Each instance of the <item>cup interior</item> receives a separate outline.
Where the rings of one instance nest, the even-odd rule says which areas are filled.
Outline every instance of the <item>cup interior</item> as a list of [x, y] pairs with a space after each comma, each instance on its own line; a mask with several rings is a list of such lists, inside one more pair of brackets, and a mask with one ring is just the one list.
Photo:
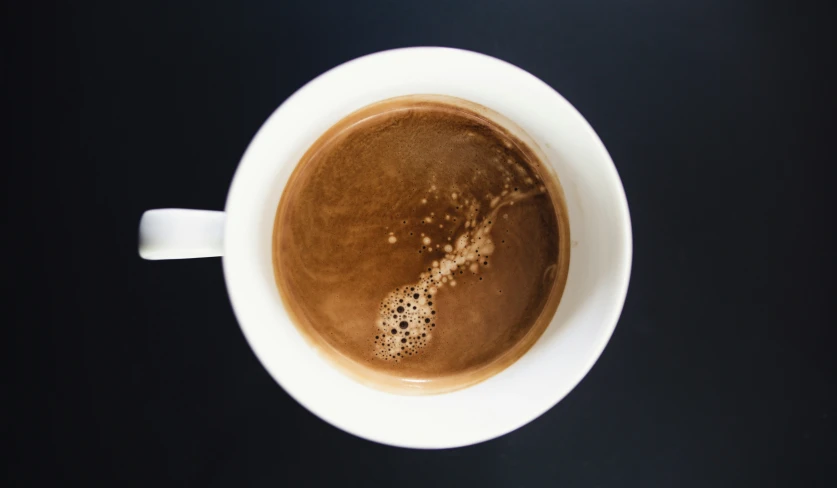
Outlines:
[[[476, 443], [507, 433], [536, 418], [561, 400], [585, 375], [602, 352], [618, 320], [627, 289], [631, 262], [631, 230], [625, 194], [611, 159], [595, 132], [578, 112], [554, 90], [530, 74], [505, 62], [472, 52], [442, 48], [409, 48], [374, 54], [346, 63], [311, 81], [282, 104], [262, 126], [243, 156], [228, 194], [223, 263], [229, 294], [243, 333], [266, 370], [294, 398], [318, 416], [341, 429], [370, 440], [403, 447], [446, 448]], [[458, 97], [490, 108], [517, 124], [538, 148], [561, 182], [568, 211], [571, 239], [569, 274], [561, 302], [547, 330], [524, 356], [500, 373], [471, 387], [439, 395], [411, 396], [389, 393], [364, 386], [338, 370], [301, 336], [284, 309], [273, 276], [271, 244], [275, 212], [285, 185], [298, 160], [323, 132], [350, 113], [372, 103], [396, 96], [431, 94]]]

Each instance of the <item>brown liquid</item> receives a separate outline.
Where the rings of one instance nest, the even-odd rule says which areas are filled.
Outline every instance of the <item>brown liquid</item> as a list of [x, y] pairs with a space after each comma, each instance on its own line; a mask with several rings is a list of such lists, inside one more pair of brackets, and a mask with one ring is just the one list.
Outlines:
[[421, 393], [448, 391], [476, 383], [502, 370], [528, 350], [549, 323], [563, 291], [569, 257], [569, 234], [560, 186], [528, 145], [494, 122], [502, 117], [468, 102], [450, 97], [402, 97], [368, 106], [340, 121], [320, 138], [303, 157], [287, 185], [277, 211], [273, 240], [274, 271], [280, 293], [297, 326], [324, 355], [341, 365], [355, 377], [375, 387]]

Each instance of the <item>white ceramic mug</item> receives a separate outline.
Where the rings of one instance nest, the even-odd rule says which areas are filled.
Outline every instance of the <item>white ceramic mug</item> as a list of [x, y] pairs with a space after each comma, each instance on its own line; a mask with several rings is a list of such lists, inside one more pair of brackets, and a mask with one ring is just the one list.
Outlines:
[[[225, 278], [232, 305], [246, 339], [268, 372], [292, 397], [322, 419], [352, 434], [385, 444], [419, 448], [443, 448], [468, 445], [503, 435], [535, 419], [561, 400], [581, 380], [601, 354], [617, 323], [628, 287], [632, 253], [631, 225], [623, 187], [608, 152], [588, 123], [561, 95], [532, 75], [508, 63], [477, 53], [445, 48], [408, 48], [377, 53], [348, 62], [319, 76], [287, 99], [266, 121], [248, 147], [233, 178], [224, 212], [172, 209], [146, 211], [140, 223], [140, 255], [148, 260], [222, 256]], [[373, 102], [409, 94], [442, 94], [469, 100], [499, 112], [522, 128], [541, 149], [564, 187], [572, 244], [568, 278], [562, 300], [548, 329], [525, 355], [501, 373], [468, 388], [440, 395], [408, 396], [383, 392], [357, 383], [319, 355], [292, 323], [282, 303], [273, 276], [271, 245], [275, 212], [288, 178], [303, 154], [318, 137], [346, 115]]]

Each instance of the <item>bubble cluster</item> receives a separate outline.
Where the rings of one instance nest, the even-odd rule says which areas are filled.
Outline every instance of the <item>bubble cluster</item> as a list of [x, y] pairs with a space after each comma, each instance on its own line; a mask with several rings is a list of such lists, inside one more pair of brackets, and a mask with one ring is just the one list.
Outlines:
[[[408, 236], [418, 239], [416, 252], [430, 262], [415, 282], [392, 290], [380, 303], [374, 342], [375, 356], [383, 360], [399, 362], [409, 357], [417, 355], [431, 342], [438, 318], [434, 297], [443, 289], [457, 288], [457, 280], [466, 278], [465, 274], [479, 278], [474, 283], [483, 283], [482, 270], [491, 266], [490, 258], [495, 251], [495, 244], [490, 232], [497, 221], [508, 219], [508, 213], [501, 213], [502, 207], [513, 206], [516, 202], [546, 192], [543, 185], [536, 186], [523, 165], [511, 158], [503, 158], [499, 153], [494, 164], [505, 176], [506, 184], [495, 194], [476, 196], [461, 187], [440, 188], [431, 183], [427, 195], [418, 202], [420, 209], [432, 201], [444, 205], [438, 215], [440, 230], [448, 226], [450, 230], [442, 230], [442, 237], [429, 235], [437, 213], [431, 211], [421, 219], [411, 220], [410, 224], [418, 226]], [[390, 232], [389, 243], [396, 242], [394, 234]], [[472, 177], [478, 178], [482, 172], [478, 169]], [[529, 188], [523, 189], [520, 180]], [[402, 219], [402, 225], [409, 222]], [[418, 232], [419, 228], [427, 232]], [[517, 186], [511, 185], [512, 180]]]
[[[409, 357], [420, 354], [432, 338], [438, 317], [434, 298], [445, 286], [456, 287], [456, 273], [463, 274], [466, 270], [475, 275], [490, 265], [489, 257], [495, 252], [495, 245], [490, 233], [499, 211], [505, 205], [532, 195], [503, 192], [498, 198], [488, 198], [490, 211], [479, 221], [480, 208], [477, 198], [464, 199], [461, 203], [465, 230], [458, 235], [452, 244], [446, 244], [442, 249], [437, 245], [438, 251], [444, 252], [444, 256], [433, 260], [427, 270], [421, 273], [417, 282], [397, 288], [391, 292], [381, 301], [376, 325], [377, 331], [374, 341], [376, 357], [388, 361], [399, 362]], [[422, 248], [419, 253], [433, 241], [422, 232]]]
[[398, 362], [404, 358], [418, 354], [427, 343], [431, 331], [435, 325], [435, 318], [436, 312], [433, 302], [436, 289], [430, 285], [428, 280], [422, 280], [417, 284], [397, 288], [392, 292], [381, 302], [377, 326], [378, 330], [374, 340], [376, 357], [389, 361]]

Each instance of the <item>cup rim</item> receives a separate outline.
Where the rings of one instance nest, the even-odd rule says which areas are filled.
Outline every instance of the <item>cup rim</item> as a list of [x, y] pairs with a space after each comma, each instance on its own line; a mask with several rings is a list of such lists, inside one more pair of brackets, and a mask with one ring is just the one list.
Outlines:
[[[224, 274], [233, 308], [245, 338], [264, 367], [284, 390], [307, 409], [328, 422], [352, 434], [377, 442], [404, 447], [425, 448], [445, 448], [479, 443], [502, 435], [527, 424], [547, 411], [561, 400], [584, 378], [603, 351], [615, 328], [626, 298], [632, 263], [632, 235], [627, 200], [616, 169], [604, 145], [585, 118], [556, 91], [531, 74], [507, 62], [482, 54], [458, 49], [438, 47], [411, 47], [378, 52], [346, 62], [320, 75], [295, 92], [272, 113], [256, 134], [244, 154], [234, 176], [227, 198], [227, 226], [225, 232]], [[271, 339], [261, 318], [250, 312], [255, 306], [252, 298], [245, 296], [255, 289], [243, 282], [249, 278], [240, 266], [251, 266], [242, 252], [246, 248], [239, 233], [244, 229], [252, 230], [256, 223], [243, 224], [245, 212], [256, 203], [246, 201], [248, 181], [252, 181], [257, 171], [251, 170], [262, 157], [266, 139], [288, 109], [316, 91], [332, 85], [347, 72], [412, 62], [427, 62], [428, 57], [450, 59], [507, 74], [506, 83], [515, 83], [522, 89], [537, 89], [551, 97], [551, 102], [562, 107], [562, 114], [586, 134], [585, 144], [594, 152], [607, 177], [608, 188], [615, 196], [622, 243], [615, 272], [618, 276], [613, 287], [615, 291], [595, 342], [576, 366], [565, 386], [538, 400], [519, 414], [511, 415], [489, 425], [463, 427], [462, 432], [444, 433], [435, 439], [430, 436], [401, 436], [380, 431], [372, 432], [364, 426], [364, 420], [354, 421], [350, 416], [340, 415], [331, 403], [337, 401], [326, 394], [299, 387], [288, 367], [273, 359], [264, 341]], [[369, 393], [370, 401], [381, 400], [383, 392]], [[428, 404], [427, 397], [411, 397], [418, 404]], [[483, 386], [494, 378], [464, 390]], [[442, 395], [456, 396], [458, 391]], [[294, 167], [299, 159], [288, 164]]]

